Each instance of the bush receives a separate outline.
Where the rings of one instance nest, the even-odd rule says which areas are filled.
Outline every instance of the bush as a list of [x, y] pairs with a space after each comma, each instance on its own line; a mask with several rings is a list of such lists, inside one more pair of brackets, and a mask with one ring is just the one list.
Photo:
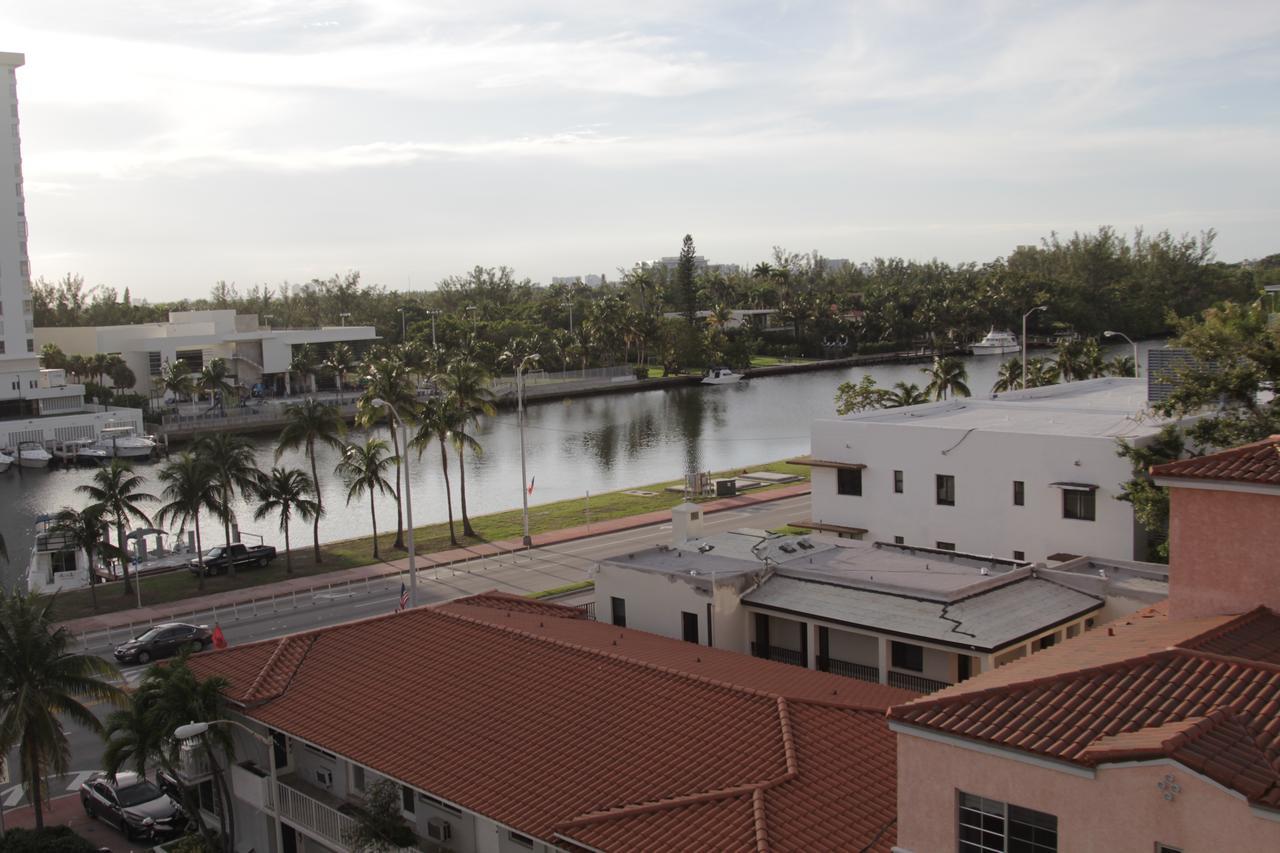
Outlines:
[[38, 831], [22, 828], [9, 829], [0, 840], [0, 853], [94, 853], [98, 848], [93, 844], [65, 826], [51, 826]]

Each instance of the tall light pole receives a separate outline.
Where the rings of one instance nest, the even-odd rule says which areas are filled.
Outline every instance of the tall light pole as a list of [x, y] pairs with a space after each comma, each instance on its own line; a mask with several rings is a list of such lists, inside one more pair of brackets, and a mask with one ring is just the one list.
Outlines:
[[[523, 534], [522, 542], [525, 547], [532, 547], [532, 541], [529, 529], [529, 519], [527, 498], [529, 493], [526, 463], [525, 428], [523, 403], [524, 385], [523, 374], [529, 364], [538, 362], [540, 355], [535, 353], [527, 356], [514, 365], [516, 373], [516, 386], [518, 410], [518, 421], [520, 444], [522, 487], [521, 485]], [[515, 356], [508, 352], [506, 355], [515, 361]]]
[[346, 326], [346, 320], [351, 316], [351, 312], [341, 312], [339, 316], [340, 316], [341, 325], [344, 327]]
[[410, 581], [410, 607], [416, 607], [418, 603], [413, 517], [412, 513], [412, 488], [410, 472], [406, 423], [392, 404], [380, 398], [376, 398], [371, 401], [374, 407], [386, 407], [399, 424], [401, 453], [405, 477], [405, 498], [408, 534], [407, 546]]
[[436, 324], [436, 317], [440, 312], [437, 310], [432, 310], [428, 312], [430, 314], [431, 318], [432, 348], [437, 349]]
[[406, 308], [403, 306], [398, 309], [400, 314], [402, 331], [401, 338], [402, 344], [405, 340], [406, 336]]
[[278, 801], [278, 770], [275, 755], [275, 744], [273, 739], [260, 734], [243, 724], [231, 719], [220, 719], [212, 721], [191, 722], [174, 729], [174, 737], [181, 741], [194, 739], [208, 732], [210, 726], [222, 724], [238, 727], [262, 744], [266, 746], [268, 754], [271, 785], [269, 800], [275, 826], [276, 851], [283, 851], [282, 827]]
[[1047, 306], [1035, 306], [1025, 313], [1022, 318], [1022, 377], [1021, 388], [1025, 391], [1027, 384], [1027, 318], [1032, 314], [1038, 311], [1043, 311], [1047, 310]]
[[1134, 368], [1134, 377], [1139, 379], [1140, 375], [1139, 356], [1137, 344], [1125, 334], [1117, 331], [1108, 330], [1103, 333], [1104, 337], [1120, 337], [1127, 341], [1131, 346], [1133, 350]]
[[569, 330], [571, 337], [574, 332], [574, 322], [573, 313], [574, 305], [571, 300], [564, 303], [569, 308]]

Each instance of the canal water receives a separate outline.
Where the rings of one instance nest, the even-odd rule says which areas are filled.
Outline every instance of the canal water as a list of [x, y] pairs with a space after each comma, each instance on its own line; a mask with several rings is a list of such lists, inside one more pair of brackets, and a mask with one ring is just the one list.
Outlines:
[[[527, 409], [526, 438], [528, 473], [535, 483], [530, 505], [580, 497], [586, 509], [586, 495], [680, 479], [685, 471], [741, 468], [808, 452], [810, 419], [834, 414], [834, 390], [842, 382], [870, 373], [883, 388], [899, 381], [926, 384], [920, 365], [896, 364], [756, 378], [730, 386], [696, 386], [531, 404]], [[18, 471], [16, 465], [0, 477], [0, 525], [11, 559], [0, 567], [0, 580], [8, 587], [21, 577], [27, 564], [34, 516], [85, 503], [75, 488], [91, 479], [92, 468]], [[520, 507], [519, 437], [515, 412], [505, 410], [485, 420], [473, 431], [485, 450], [479, 458], [468, 454], [467, 481], [468, 510], [472, 516]], [[339, 458], [336, 450], [321, 449], [318, 464], [326, 513], [319, 528], [324, 542], [369, 534], [368, 497], [346, 504], [346, 487], [332, 472]], [[438, 448], [410, 457], [415, 523], [444, 521], [446, 510]], [[988, 393], [1002, 359], [995, 357], [966, 358], [970, 389], [976, 394]], [[275, 520], [253, 521], [253, 509], [243, 505], [236, 508], [242, 530], [262, 535], [269, 544], [284, 544]], [[263, 470], [274, 465], [275, 436], [266, 434], [251, 436]], [[379, 530], [394, 528], [394, 499], [380, 496], [377, 501]], [[290, 533], [295, 547], [310, 541], [310, 523], [297, 522]], [[148, 491], [159, 492], [155, 463], [142, 463], [137, 468], [148, 480]], [[455, 519], [458, 515], [456, 455], [449, 451]], [[305, 455], [289, 452], [277, 464], [308, 468]], [[216, 543], [220, 528], [202, 523], [207, 544]], [[1125, 345], [1107, 348], [1107, 358], [1132, 351]]]

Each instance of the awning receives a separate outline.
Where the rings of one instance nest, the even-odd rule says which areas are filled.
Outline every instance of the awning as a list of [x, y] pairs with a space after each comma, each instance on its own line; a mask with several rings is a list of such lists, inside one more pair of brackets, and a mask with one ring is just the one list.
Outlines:
[[789, 526], [805, 529], [827, 532], [841, 533], [853, 535], [865, 535], [868, 531], [867, 529], [820, 522], [816, 522], [807, 519], [805, 520], [788, 522]]
[[865, 464], [815, 459], [810, 456], [800, 456], [786, 461], [791, 464], [815, 467], [822, 467], [836, 469], [861, 470], [867, 467]]
[[1079, 490], [1096, 491], [1100, 488], [1096, 484], [1073, 482], [1052, 482], [1049, 486], [1067, 490]]

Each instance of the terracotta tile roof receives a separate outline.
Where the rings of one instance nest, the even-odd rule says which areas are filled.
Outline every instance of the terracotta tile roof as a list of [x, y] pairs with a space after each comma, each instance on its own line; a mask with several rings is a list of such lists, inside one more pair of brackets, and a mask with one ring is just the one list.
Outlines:
[[[227, 694], [248, 716], [537, 838], [607, 850], [700, 849], [887, 849], [893, 847], [896, 800], [896, 748], [884, 709], [915, 694], [558, 614], [555, 604], [530, 609], [502, 597], [487, 596], [431, 609], [424, 608], [191, 658], [199, 676], [222, 675], [231, 681]], [[431, 732], [431, 736], [404, 738], [410, 730]], [[279, 691], [264, 701], [268, 684]]]
[[1149, 471], [1153, 477], [1185, 478], [1219, 480], [1263, 484], [1280, 485], [1280, 435], [1272, 435], [1267, 439], [1200, 457], [1194, 457], [1153, 466]]
[[551, 602], [542, 601], [495, 590], [455, 600], [452, 604], [458, 607], [479, 607], [571, 619], [587, 619], [585, 608], [561, 605]]
[[926, 698], [891, 709], [891, 719], [1086, 766], [1112, 761], [1171, 758], [1246, 796], [1252, 802], [1280, 809], [1280, 667], [1275, 661], [1274, 630], [1280, 617], [1262, 608], [1240, 616], [1171, 622], [1161, 610], [1101, 629]]

